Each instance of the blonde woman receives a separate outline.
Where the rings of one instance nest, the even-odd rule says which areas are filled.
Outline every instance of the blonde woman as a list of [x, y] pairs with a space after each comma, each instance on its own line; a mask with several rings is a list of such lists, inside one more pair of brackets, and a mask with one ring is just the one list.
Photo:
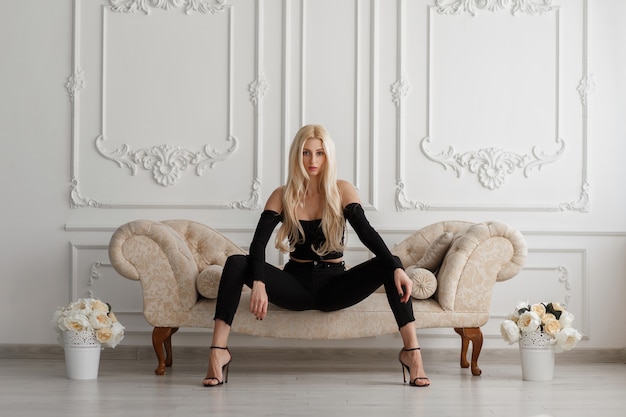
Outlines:
[[[350, 183], [336, 179], [335, 144], [323, 126], [307, 124], [298, 131], [291, 146], [289, 158], [289, 173], [286, 185], [277, 188], [270, 196], [258, 223], [250, 248], [250, 255], [233, 255], [226, 261], [219, 287], [208, 373], [201, 383], [206, 387], [215, 387], [227, 382], [229, 365], [232, 358], [227, 346], [230, 328], [238, 306], [243, 285], [252, 288], [249, 310], [260, 321], [267, 316], [269, 303], [291, 310], [307, 310], [336, 311], [356, 304], [384, 285], [391, 310], [397, 322], [404, 346], [399, 355], [403, 372], [408, 369], [410, 386], [427, 387], [431, 382], [425, 374], [415, 329], [411, 298], [412, 283], [403, 269], [399, 259], [393, 256], [380, 236], [367, 221], [356, 190]], [[344, 240], [346, 221], [350, 223], [359, 238], [376, 256], [368, 261], [346, 270], [343, 260]], [[276, 247], [289, 255], [289, 261], [282, 270], [265, 262], [265, 247], [278, 223], [282, 223], [277, 233]]]

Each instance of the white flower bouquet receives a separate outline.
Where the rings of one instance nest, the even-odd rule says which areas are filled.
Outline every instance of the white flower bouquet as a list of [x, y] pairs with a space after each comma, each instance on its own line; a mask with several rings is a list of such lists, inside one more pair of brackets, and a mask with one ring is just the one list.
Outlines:
[[575, 347], [583, 336], [575, 329], [571, 327], [574, 319], [574, 315], [567, 311], [564, 307], [557, 303], [540, 303], [531, 305], [527, 302], [519, 302], [516, 307], [514, 312], [502, 322], [500, 328], [503, 339], [510, 344], [518, 342], [523, 333], [540, 332], [544, 333], [552, 337], [554, 346], [557, 353], [569, 350]]
[[104, 345], [113, 348], [122, 341], [124, 334], [124, 327], [118, 321], [111, 309], [110, 305], [99, 300], [91, 298], [84, 298], [71, 303], [65, 307], [59, 307], [55, 312], [53, 316], [53, 325], [59, 334], [60, 341], [63, 332], [70, 331], [81, 332], [90, 331], [94, 333], [97, 340]]

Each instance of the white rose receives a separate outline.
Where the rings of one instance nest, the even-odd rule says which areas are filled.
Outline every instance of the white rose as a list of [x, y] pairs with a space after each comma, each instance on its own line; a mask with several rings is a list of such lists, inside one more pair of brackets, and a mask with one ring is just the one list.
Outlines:
[[70, 314], [61, 318], [62, 324], [60, 321], [60, 327], [64, 327], [65, 329], [74, 331], [79, 332], [86, 330], [90, 330], [90, 326], [89, 322], [83, 314], [79, 313], [70, 313]]
[[519, 310], [524, 309], [529, 309], [529, 302], [527, 301], [518, 301], [515, 308], [515, 312], [519, 315]]
[[562, 328], [566, 328], [571, 327], [575, 317], [573, 314], [567, 311], [563, 311], [560, 317], [559, 322]]
[[539, 317], [543, 317], [546, 313], [546, 308], [543, 304], [539, 303], [540, 304], [535, 304], [531, 306], [530, 310], [533, 311], [538, 314]]
[[516, 310], [518, 310], [524, 308], [528, 308], [529, 304], [529, 301], [518, 301], [516, 305]]
[[558, 332], [555, 336], [556, 341], [555, 348], [555, 352], [558, 353], [566, 351], [571, 349], [575, 347], [577, 343], [581, 340], [582, 336], [578, 331], [570, 327], [562, 330]]
[[110, 311], [108, 315], [112, 323], [118, 322], [118, 321], [114, 313]]
[[96, 335], [96, 339], [101, 343], [108, 344], [113, 336], [112, 332], [110, 328], [103, 328], [96, 330], [95, 335]]
[[124, 326], [123, 326], [118, 322], [114, 322], [111, 328], [112, 336], [110, 340], [107, 344], [107, 345], [112, 348], [116, 348], [114, 347], [121, 342], [124, 337]]
[[550, 335], [554, 336], [561, 330], [561, 326], [558, 320], [557, 321], [553, 314], [546, 314], [543, 319], [543, 325], [544, 331]]
[[501, 324], [500, 329], [503, 339], [510, 344], [512, 344], [518, 341], [520, 336], [520, 331], [517, 325], [514, 321], [510, 320], [504, 320]]
[[110, 327], [111, 321], [106, 312], [98, 310], [93, 310], [88, 317], [90, 323], [94, 329], [101, 329], [105, 327]]
[[63, 331], [67, 330], [64, 325], [62, 319], [64, 316], [64, 311], [61, 307], [54, 312], [54, 313], [52, 317], [52, 323], [56, 330], [59, 331]]
[[56, 323], [56, 327], [60, 332], [67, 331], [68, 329], [65, 324], [65, 316], [61, 316], [57, 319]]
[[91, 299], [89, 304], [90, 304], [91, 309], [95, 311], [101, 311], [107, 313], [109, 312], [109, 306], [105, 303], [99, 300], [95, 299]]
[[541, 319], [538, 314], [532, 311], [527, 311], [520, 315], [518, 322], [518, 325], [522, 332], [533, 332], [538, 330], [541, 323]]
[[90, 301], [87, 299], [80, 299], [75, 302], [71, 303], [68, 309], [70, 311], [82, 314], [86, 316], [90, 314], [91, 312]]

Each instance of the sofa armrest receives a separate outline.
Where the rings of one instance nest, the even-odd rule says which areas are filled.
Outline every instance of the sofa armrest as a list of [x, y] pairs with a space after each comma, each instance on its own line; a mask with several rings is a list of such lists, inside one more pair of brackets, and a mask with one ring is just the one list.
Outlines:
[[521, 270], [527, 254], [527, 247], [523, 235], [513, 227], [499, 222], [492, 221], [473, 225], [455, 239], [445, 257], [437, 276], [438, 280], [437, 298], [443, 310], [459, 312], [488, 312], [490, 308], [492, 291], [496, 281], [502, 281], [513, 277]]
[[193, 307], [198, 298], [195, 281], [199, 271], [193, 256], [182, 237], [171, 228], [161, 223], [145, 220], [137, 220], [125, 224], [119, 227], [112, 236], [109, 247], [109, 257], [115, 270], [124, 277], [134, 280], [140, 280], [143, 292], [144, 314], [150, 311], [188, 311]]

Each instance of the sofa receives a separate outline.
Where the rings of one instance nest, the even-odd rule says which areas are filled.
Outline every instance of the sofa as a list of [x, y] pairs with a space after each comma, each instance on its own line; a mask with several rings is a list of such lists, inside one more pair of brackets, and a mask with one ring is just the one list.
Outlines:
[[[475, 223], [460, 221], [442, 221], [427, 226], [411, 234], [392, 248], [392, 253], [400, 258], [415, 286], [411, 299], [416, 317], [415, 328], [452, 328], [461, 338], [461, 367], [470, 368], [473, 375], [482, 374], [477, 362], [484, 341], [480, 328], [488, 321], [493, 289], [496, 282], [510, 279], [521, 270], [528, 252], [523, 234], [512, 226], [494, 221]], [[143, 314], [148, 323], [153, 326], [152, 342], [158, 362], [155, 373], [162, 376], [173, 361], [171, 337], [181, 327], [212, 328], [216, 294], [222, 268], [228, 256], [247, 253], [219, 232], [203, 224], [187, 220], [169, 220], [163, 221], [135, 220], [121, 226], [111, 235], [109, 255], [113, 268], [123, 277], [140, 281], [143, 294]], [[237, 314], [232, 326], [233, 332], [265, 337], [309, 339], [351, 339], [394, 333], [398, 330], [384, 293], [381, 288], [359, 304], [336, 312], [307, 311], [295, 312], [270, 305], [266, 319], [258, 322], [252, 314]], [[244, 288], [239, 310], [247, 312], [250, 291]], [[472, 346], [471, 361], [466, 358], [470, 342]]]

